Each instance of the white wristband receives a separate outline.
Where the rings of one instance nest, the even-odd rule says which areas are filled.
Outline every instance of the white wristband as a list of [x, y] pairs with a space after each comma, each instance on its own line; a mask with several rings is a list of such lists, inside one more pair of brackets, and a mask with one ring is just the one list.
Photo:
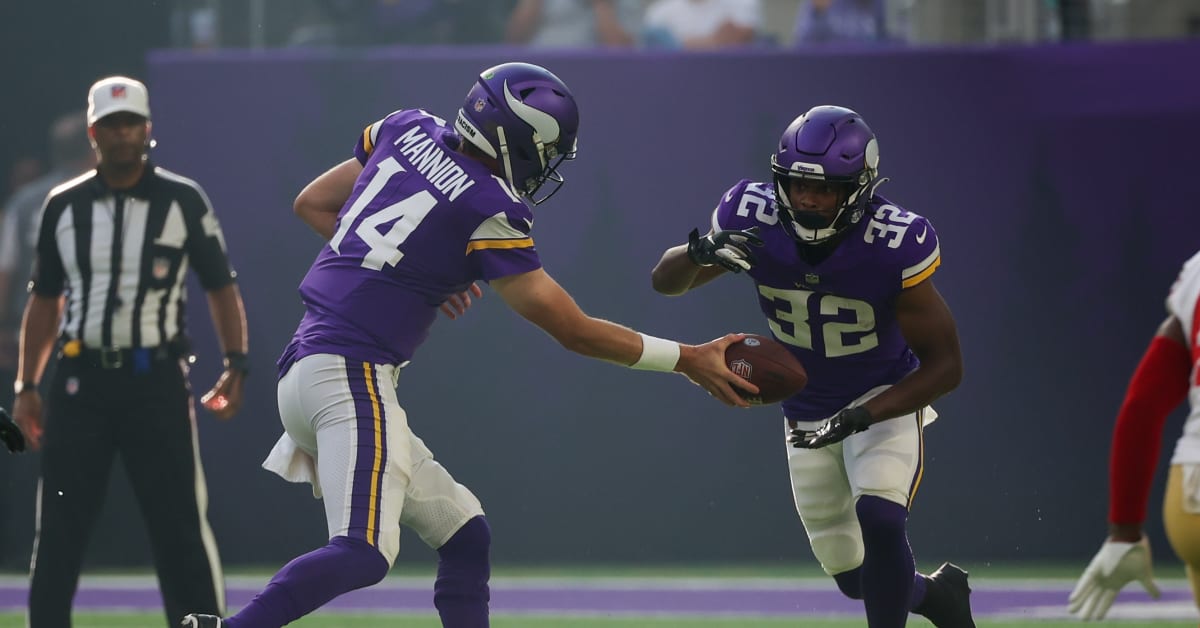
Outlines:
[[639, 333], [642, 339], [643, 346], [641, 355], [637, 361], [629, 366], [633, 369], [672, 372], [677, 364], [680, 356], [680, 345], [676, 342]]

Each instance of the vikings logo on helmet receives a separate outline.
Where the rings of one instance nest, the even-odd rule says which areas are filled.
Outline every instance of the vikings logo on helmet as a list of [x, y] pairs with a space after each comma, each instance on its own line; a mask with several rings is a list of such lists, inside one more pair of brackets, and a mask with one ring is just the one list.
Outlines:
[[[579, 121], [578, 109], [572, 93], [557, 76], [542, 67], [525, 63], [506, 63], [485, 70], [469, 92], [455, 122], [455, 130], [481, 151], [500, 162], [505, 178], [515, 192], [536, 204], [543, 202], [555, 193], [565, 179], [556, 170], [563, 161], [574, 158]], [[547, 181], [555, 182], [555, 186], [540, 197], [535, 195]]]

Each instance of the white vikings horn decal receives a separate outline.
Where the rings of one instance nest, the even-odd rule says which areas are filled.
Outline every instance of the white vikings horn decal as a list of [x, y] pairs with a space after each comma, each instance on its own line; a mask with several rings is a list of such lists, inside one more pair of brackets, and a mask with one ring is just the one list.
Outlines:
[[525, 104], [512, 95], [506, 80], [503, 86], [504, 95], [506, 102], [516, 115], [522, 120], [532, 126], [538, 136], [535, 140], [545, 144], [549, 144], [558, 141], [560, 134], [560, 127], [556, 119], [545, 112]]

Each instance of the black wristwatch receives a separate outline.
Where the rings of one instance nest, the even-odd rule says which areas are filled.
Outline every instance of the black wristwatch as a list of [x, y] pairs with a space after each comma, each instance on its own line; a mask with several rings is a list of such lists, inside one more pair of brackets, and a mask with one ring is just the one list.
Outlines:
[[239, 372], [244, 376], [249, 375], [249, 363], [247, 353], [232, 351], [225, 353], [224, 365], [226, 369]]
[[24, 380], [15, 380], [13, 386], [14, 394], [19, 395], [26, 391], [37, 391], [38, 387], [38, 383], [36, 382]]

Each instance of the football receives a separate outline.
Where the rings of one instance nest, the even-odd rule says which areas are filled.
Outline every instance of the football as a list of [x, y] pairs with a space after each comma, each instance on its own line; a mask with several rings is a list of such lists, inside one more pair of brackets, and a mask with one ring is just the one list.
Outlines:
[[728, 367], [734, 372], [757, 386], [761, 391], [756, 395], [743, 394], [742, 396], [753, 405], [770, 404], [777, 403], [800, 392], [807, 383], [807, 374], [802, 364], [786, 347], [771, 338], [754, 334], [747, 334], [743, 340], [728, 347], [725, 356]]

